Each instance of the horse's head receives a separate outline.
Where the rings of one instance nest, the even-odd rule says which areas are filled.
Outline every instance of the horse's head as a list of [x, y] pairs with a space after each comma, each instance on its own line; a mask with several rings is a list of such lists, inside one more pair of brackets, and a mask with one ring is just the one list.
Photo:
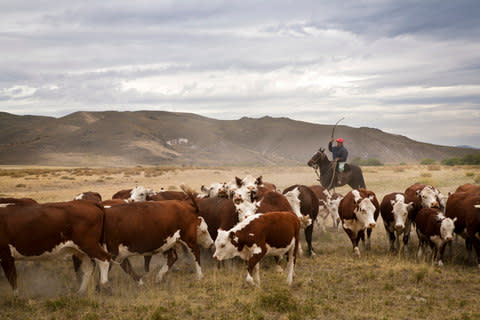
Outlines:
[[325, 150], [326, 149], [320, 148], [311, 158], [308, 162], [308, 166], [312, 167], [315, 169], [317, 169], [319, 167], [319, 163], [328, 157], [324, 154]]

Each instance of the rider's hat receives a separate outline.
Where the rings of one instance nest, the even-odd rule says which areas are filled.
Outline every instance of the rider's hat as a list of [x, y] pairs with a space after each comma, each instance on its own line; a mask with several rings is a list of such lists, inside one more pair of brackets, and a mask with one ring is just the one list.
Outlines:
[[343, 143], [344, 141], [344, 139], [340, 138], [339, 138], [335, 140], [337, 141], [335, 142]]

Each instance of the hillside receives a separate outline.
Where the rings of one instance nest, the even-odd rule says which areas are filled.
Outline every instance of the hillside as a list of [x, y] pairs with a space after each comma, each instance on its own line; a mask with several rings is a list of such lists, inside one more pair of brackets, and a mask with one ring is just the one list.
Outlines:
[[[109, 111], [105, 112], [78, 112], [59, 118], [36, 116], [21, 116], [0, 112], [0, 164], [98, 166], [161, 165], [165, 164], [188, 165], [250, 165], [305, 164], [318, 147], [326, 147], [331, 133], [332, 125], [321, 125], [282, 118], [263, 117], [259, 119], [243, 118], [236, 120], [218, 120], [200, 116], [195, 114], [154, 111], [120, 112]], [[340, 126], [336, 130], [336, 135], [345, 138], [350, 160], [356, 157], [379, 159], [384, 162], [417, 162], [425, 158], [440, 159], [480, 152], [473, 149], [441, 146], [417, 142], [403, 136], [389, 134], [377, 129]]]

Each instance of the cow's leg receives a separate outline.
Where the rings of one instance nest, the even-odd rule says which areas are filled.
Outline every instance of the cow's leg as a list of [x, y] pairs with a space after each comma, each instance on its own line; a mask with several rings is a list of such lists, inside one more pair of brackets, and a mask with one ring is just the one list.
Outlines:
[[365, 233], [367, 233], [366, 246], [366, 250], [371, 250], [371, 241], [370, 237], [371, 239], [372, 228], [367, 228], [367, 232]]
[[358, 243], [360, 239], [361, 236], [360, 233], [356, 234], [351, 230], [346, 228], [344, 228], [345, 231], [349, 237], [352, 243], [353, 249], [354, 254], [358, 257], [360, 257], [360, 251], [358, 247]]
[[256, 266], [263, 257], [265, 254], [266, 250], [265, 248], [261, 248], [261, 252], [256, 254], [253, 254], [249, 260], [248, 261], [248, 266], [247, 271], [248, 271], [246, 279], [247, 283], [248, 283], [254, 286], [256, 285], [252, 276], [253, 271]]
[[110, 293], [110, 289], [108, 285], [108, 276], [109, 268], [110, 264], [109, 261], [97, 259], [95, 259], [95, 261], [99, 269], [100, 276], [99, 279], [99, 284], [97, 288], [98, 291], [104, 290]]
[[152, 255], [145, 255], [144, 258], [144, 267], [145, 273], [148, 273], [150, 270], [150, 264], [152, 257]]
[[189, 250], [190, 254], [194, 256], [193, 257], [195, 262], [195, 268], [197, 279], [197, 280], [201, 280], [203, 276], [200, 263], [200, 249], [198, 245], [195, 240], [187, 241], [189, 240], [181, 242], [185, 245], [186, 245]]
[[405, 227], [403, 235], [403, 243], [401, 243], [401, 247], [399, 251], [400, 252], [404, 254], [407, 253], [408, 249], [408, 243], [410, 235], [411, 229], [411, 225], [410, 221], [407, 221]]
[[140, 286], [144, 284], [142, 280], [142, 277], [139, 275], [134, 271], [128, 258], [125, 258], [121, 263], [120, 265], [125, 272], [132, 277], [135, 282]]
[[87, 289], [89, 281], [91, 277], [94, 270], [94, 264], [91, 260], [87, 255], [83, 255], [80, 257], [74, 255], [71, 257], [76, 257], [76, 260], [73, 261], [79, 264], [78, 265], [77, 276], [80, 276], [81, 278], [79, 290], [76, 292], [81, 295], [85, 293]]
[[288, 254], [287, 273], [287, 284], [290, 285], [291, 285], [293, 281], [294, 267], [294, 258], [295, 244], [289, 249]]
[[162, 281], [164, 276], [172, 266], [177, 260], [178, 257], [175, 249], [171, 249], [164, 253], [164, 255], [167, 259], [167, 263], [162, 266], [158, 272], [155, 280], [157, 283]]
[[395, 234], [394, 232], [390, 232], [386, 226], [386, 231], [390, 246], [390, 252], [394, 252], [395, 250], [395, 241], [396, 239]]
[[308, 252], [309, 256], [315, 256], [315, 253], [312, 246], [312, 240], [313, 228], [313, 224], [310, 224], [305, 230], [304, 232], [306, 241], [308, 246]]
[[275, 270], [278, 273], [283, 273], [284, 270], [283, 269], [281, 265], [280, 266], [281, 261], [281, 257], [279, 256], [275, 256], [274, 258], [276, 263]]
[[258, 286], [260, 286], [260, 261], [255, 265], [254, 272], [255, 280]]
[[13, 290], [14, 296], [18, 296], [17, 279], [16, 267], [15, 266], [14, 259], [11, 254], [10, 248], [8, 247], [3, 247], [1, 248], [0, 249], [0, 255], [1, 265], [6, 277], [7, 278], [9, 283]]
[[443, 258], [445, 250], [447, 243], [448, 242], [444, 242], [440, 247], [438, 251], [438, 266], [443, 266]]

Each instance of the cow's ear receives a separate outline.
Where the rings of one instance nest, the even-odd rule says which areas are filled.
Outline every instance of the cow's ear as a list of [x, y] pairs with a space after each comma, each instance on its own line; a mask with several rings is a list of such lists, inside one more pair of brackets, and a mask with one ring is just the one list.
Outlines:
[[236, 183], [238, 187], [241, 187], [243, 183], [242, 184], [242, 179], [241, 179], [236, 176], [235, 179]]
[[480, 210], [480, 204], [476, 205], [474, 205], [475, 208], [479, 208]]
[[375, 197], [374, 195], [370, 195], [369, 198], [372, 202]]
[[420, 190], [416, 190], [416, 194], [419, 198], [420, 197], [420, 193], [421, 191]]
[[407, 205], [407, 210], [409, 211], [413, 209], [414, 207], [414, 206], [413, 202], [409, 202]]
[[207, 190], [207, 189], [203, 184], [201, 187], [201, 191], [204, 192], [208, 191]]
[[262, 185], [263, 183], [262, 179], [263, 181], [263, 176], [259, 176], [256, 180], [255, 184], [256, 183], [258, 185]]
[[457, 217], [456, 216], [453, 220], [454, 224], [457, 220]]

